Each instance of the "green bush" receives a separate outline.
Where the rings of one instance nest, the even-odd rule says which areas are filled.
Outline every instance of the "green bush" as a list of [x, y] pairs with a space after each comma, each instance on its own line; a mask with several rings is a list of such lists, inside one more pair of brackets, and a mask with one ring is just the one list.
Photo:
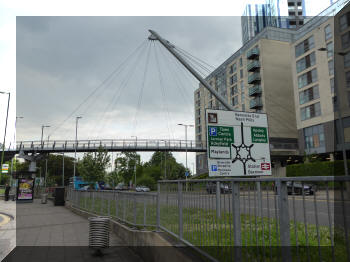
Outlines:
[[[317, 162], [298, 164], [288, 165], [286, 169], [287, 178], [288, 177], [313, 176], [339, 176], [344, 175], [344, 164], [342, 160], [332, 161], [334, 162], [328, 161]], [[350, 161], [348, 161], [348, 166], [350, 163]]]

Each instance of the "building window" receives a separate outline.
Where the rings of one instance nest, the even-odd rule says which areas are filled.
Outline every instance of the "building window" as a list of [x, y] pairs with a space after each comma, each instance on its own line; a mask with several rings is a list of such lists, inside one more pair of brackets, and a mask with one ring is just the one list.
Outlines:
[[201, 98], [200, 97], [200, 92], [197, 92], [197, 99]]
[[213, 101], [209, 101], [209, 107], [210, 109], [213, 108]]
[[236, 72], [237, 67], [235, 62], [234, 64], [230, 66], [230, 72], [231, 74], [235, 72]]
[[322, 123], [321, 125], [317, 125], [305, 128], [304, 127], [304, 132], [305, 148], [308, 149], [323, 147], [325, 146], [325, 142], [324, 129]]
[[232, 87], [231, 88], [231, 96], [235, 95], [238, 91], [237, 89], [237, 85], [236, 85]]
[[319, 98], [319, 91], [318, 86], [314, 86], [314, 87], [309, 88], [303, 91], [299, 92], [299, 99], [300, 105], [304, 104], [315, 99]]
[[331, 43], [328, 43], [326, 47], [327, 51], [327, 56], [328, 58], [333, 57], [333, 42], [329, 42]]
[[315, 65], [316, 60], [315, 56], [315, 52], [312, 52], [312, 53], [308, 55], [297, 61], [296, 65], [297, 73], [298, 73], [306, 69], [307, 68], [312, 66]]
[[312, 70], [307, 72], [298, 77], [298, 84], [299, 88], [303, 88], [303, 87], [316, 81], [317, 81], [317, 73], [316, 69], [314, 69]]
[[332, 30], [330, 25], [328, 24], [324, 29], [325, 35], [325, 39], [326, 41], [330, 39], [331, 37], [332, 39]]
[[238, 96], [234, 96], [232, 99], [232, 105], [234, 106], [238, 104]]
[[236, 83], [237, 81], [237, 74], [236, 74], [230, 77], [230, 85], [232, 85]]
[[339, 18], [339, 23], [340, 31], [343, 31], [344, 30], [349, 26], [350, 22], [350, 12], [347, 13], [343, 15]]
[[345, 73], [346, 84], [346, 88], [350, 88], [350, 71], [349, 71]]
[[320, 102], [313, 104], [312, 105], [301, 108], [301, 119], [302, 121], [305, 120], [315, 117], [319, 116], [321, 115], [321, 111]]
[[240, 78], [243, 78], [243, 69], [241, 69], [240, 72]]
[[311, 37], [310, 37], [299, 44], [295, 47], [295, 57], [297, 57], [301, 56], [301, 55], [315, 47], [314, 38], [312, 35]]
[[201, 141], [202, 139], [201, 140], [201, 135], [198, 135], [197, 137], [197, 141]]
[[242, 56], [239, 60], [240, 67], [244, 66], [243, 65]]
[[349, 52], [345, 54], [344, 59], [344, 67], [346, 68], [350, 67], [350, 52]]
[[201, 131], [201, 126], [199, 124], [197, 127], [197, 132], [200, 133]]
[[334, 78], [331, 78], [330, 81], [331, 93], [334, 93]]
[[350, 31], [348, 32], [347, 32], [341, 36], [342, 48], [345, 49], [349, 47], [350, 45]]
[[197, 115], [200, 115], [200, 109], [197, 109]]
[[334, 64], [333, 60], [330, 60], [328, 63], [329, 74], [330, 76], [334, 74]]
[[245, 111], [245, 104], [242, 104], [242, 111]]
[[243, 93], [241, 93], [241, 103], [244, 103], [245, 98], [245, 94]]
[[200, 125], [201, 119], [199, 116], [197, 119], [197, 124]]
[[336, 97], [335, 95], [332, 99], [333, 109], [334, 112], [338, 111], [338, 110], [337, 95]]
[[244, 93], [244, 83], [242, 80], [240, 83], [240, 89], [241, 93]]
[[197, 100], [196, 102], [196, 106], [199, 107], [200, 107], [200, 100]]

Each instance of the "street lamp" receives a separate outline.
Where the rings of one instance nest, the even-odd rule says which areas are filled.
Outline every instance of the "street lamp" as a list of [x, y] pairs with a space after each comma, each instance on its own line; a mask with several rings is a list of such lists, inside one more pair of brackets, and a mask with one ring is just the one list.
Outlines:
[[2, 148], [1, 165], [1, 170], [0, 174], [2, 174], [2, 169], [4, 158], [5, 141], [7, 128], [8, 114], [9, 110], [10, 96], [10, 92], [6, 92], [0, 91], [0, 94], [8, 94], [8, 101], [7, 110], [5, 126], [4, 136]]
[[187, 127], [192, 127], [195, 125], [180, 124], [177, 125], [184, 126], [185, 128], [185, 134], [186, 148], [186, 173], [187, 171], [187, 167], [188, 169], [187, 164]]
[[77, 141], [77, 132], [78, 124], [78, 120], [82, 118], [81, 116], [77, 116], [76, 119], [76, 130], [75, 145], [75, 150], [74, 161], [74, 165], [73, 176], [75, 180], [76, 168], [76, 150], [78, 142]]
[[[336, 106], [338, 110], [340, 130], [340, 139], [341, 141], [343, 158], [345, 175], [347, 176], [348, 174], [348, 168], [346, 152], [345, 145], [344, 130], [343, 125], [342, 112], [340, 102], [340, 100], [338, 96], [335, 102], [336, 102]], [[334, 68], [334, 93], [337, 95], [335, 96], [339, 95], [338, 91], [336, 71], [335, 68], [335, 61], [333, 58]], [[342, 52], [335, 52], [333, 53], [341, 56], [345, 56], [346, 53]], [[327, 48], [321, 47], [323, 48], [319, 48], [318, 51], [328, 51]]]
[[46, 125], [42, 125], [41, 139], [41, 146], [43, 149], [43, 134], [44, 128], [48, 128], [51, 126]]

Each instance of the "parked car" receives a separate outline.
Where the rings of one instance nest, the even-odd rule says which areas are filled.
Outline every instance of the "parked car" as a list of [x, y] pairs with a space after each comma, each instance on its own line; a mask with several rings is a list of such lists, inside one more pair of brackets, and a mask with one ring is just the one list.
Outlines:
[[[286, 181], [288, 195], [302, 195], [303, 193], [303, 185], [304, 187], [304, 194], [307, 195], [314, 195], [317, 189], [316, 186], [317, 185], [307, 184], [302, 185], [300, 182], [288, 181], [287, 183]], [[277, 188], [275, 185], [275, 191], [277, 195]]]
[[150, 190], [148, 187], [144, 186], [137, 186], [135, 190], [137, 191], [135, 192], [149, 192]]
[[[224, 194], [227, 193], [232, 193], [232, 191], [231, 184], [222, 183], [221, 181], [220, 186], [220, 192]], [[208, 182], [206, 185], [206, 190], [208, 194], [216, 193], [216, 182]]]
[[119, 183], [115, 188], [115, 190], [128, 190], [128, 187], [122, 183]]

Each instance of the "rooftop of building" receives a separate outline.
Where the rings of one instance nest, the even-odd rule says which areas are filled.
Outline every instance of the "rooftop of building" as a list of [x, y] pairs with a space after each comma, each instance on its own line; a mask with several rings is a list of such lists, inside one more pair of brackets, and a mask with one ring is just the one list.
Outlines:
[[297, 41], [308, 33], [327, 20], [332, 16], [335, 16], [350, 0], [338, 0], [326, 9], [316, 16], [307, 21], [303, 26], [296, 30], [290, 29], [281, 28], [273, 27], [266, 27], [259, 33], [234, 53], [220, 65], [211, 73], [205, 78], [208, 80], [217, 75], [223, 72], [229, 64], [239, 57], [244, 53], [251, 48], [261, 39], [267, 39], [280, 41], [293, 43]]

